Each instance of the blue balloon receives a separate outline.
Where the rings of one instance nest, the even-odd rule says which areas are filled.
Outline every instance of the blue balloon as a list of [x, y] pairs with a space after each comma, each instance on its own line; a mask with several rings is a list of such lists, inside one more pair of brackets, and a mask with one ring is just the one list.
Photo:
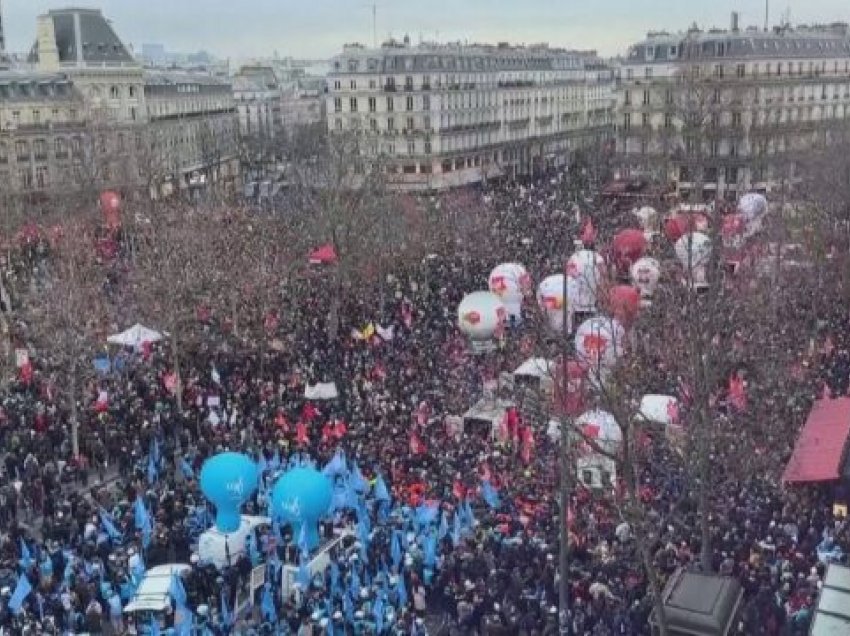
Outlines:
[[219, 531], [229, 533], [238, 530], [240, 523], [240, 509], [243, 503], [250, 498], [258, 486], [259, 471], [255, 462], [246, 455], [233, 452], [223, 452], [204, 461], [200, 474], [200, 485], [203, 495], [216, 506], [216, 527]]
[[292, 469], [281, 476], [275, 484], [272, 494], [272, 519], [288, 523], [292, 526], [294, 539], [299, 543], [305, 542], [308, 550], [313, 550], [319, 543], [317, 521], [328, 512], [332, 501], [332, 485], [329, 478], [314, 468], [303, 466]]

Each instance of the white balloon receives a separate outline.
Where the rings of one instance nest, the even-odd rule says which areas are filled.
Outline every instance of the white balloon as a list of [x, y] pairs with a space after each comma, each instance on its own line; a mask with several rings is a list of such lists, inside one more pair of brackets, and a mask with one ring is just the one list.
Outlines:
[[762, 195], [758, 193], [747, 193], [740, 198], [738, 204], [738, 210], [744, 217], [746, 221], [750, 222], [765, 215], [768, 210], [768, 203], [766, 198]]
[[673, 425], [677, 425], [678, 421], [679, 405], [677, 398], [667, 395], [649, 394], [642, 397], [639, 409], [639, 417], [646, 421], [666, 426]]
[[522, 316], [521, 309], [525, 293], [531, 289], [531, 279], [525, 267], [518, 263], [503, 263], [494, 268], [488, 278], [488, 286], [491, 292], [497, 295], [504, 303], [510, 316], [517, 320], [521, 320]]
[[578, 359], [589, 369], [589, 377], [593, 379], [605, 375], [616, 363], [622, 353], [625, 334], [625, 329], [617, 320], [606, 316], [595, 316], [581, 323], [576, 332], [575, 339], [575, 346]]
[[622, 432], [615, 418], [609, 412], [595, 409], [584, 413], [575, 420], [575, 427], [586, 437], [592, 438], [604, 450], [615, 453], [622, 441]]
[[653, 296], [657, 287], [660, 277], [661, 272], [659, 263], [656, 259], [648, 257], [643, 257], [634, 262], [630, 270], [630, 273], [633, 284], [640, 290], [642, 297], [649, 298]]
[[546, 277], [539, 285], [537, 291], [537, 300], [540, 307], [547, 319], [549, 326], [556, 331], [560, 331], [563, 329], [564, 317], [564, 305], [566, 301], [564, 294], [564, 274], [557, 274]]
[[641, 226], [641, 228], [645, 230], [653, 228], [658, 214], [656, 210], [649, 206], [643, 206], [633, 212], [635, 217], [637, 218]]
[[458, 326], [462, 332], [474, 340], [487, 340], [491, 338], [504, 327], [507, 314], [506, 307], [499, 297], [490, 292], [480, 291], [466, 295], [458, 306]]
[[576, 252], [567, 260], [566, 273], [568, 278], [567, 299], [572, 310], [578, 312], [587, 312], [596, 310], [598, 288], [604, 277], [604, 259], [595, 251], [583, 249]]

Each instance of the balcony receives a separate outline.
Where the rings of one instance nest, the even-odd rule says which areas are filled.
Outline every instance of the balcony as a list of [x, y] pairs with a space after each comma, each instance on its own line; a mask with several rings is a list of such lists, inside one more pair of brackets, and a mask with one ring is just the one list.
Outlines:
[[384, 92], [396, 92], [396, 86], [393, 84], [385, 84], [383, 87]]

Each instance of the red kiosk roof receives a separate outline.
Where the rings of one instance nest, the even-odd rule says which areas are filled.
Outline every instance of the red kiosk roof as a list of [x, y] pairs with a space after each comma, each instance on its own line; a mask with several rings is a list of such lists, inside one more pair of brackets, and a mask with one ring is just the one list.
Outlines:
[[816, 400], [795, 446], [793, 453], [787, 465], [782, 478], [784, 483], [805, 483], [831, 481], [839, 479], [847, 440], [850, 433], [850, 398]]

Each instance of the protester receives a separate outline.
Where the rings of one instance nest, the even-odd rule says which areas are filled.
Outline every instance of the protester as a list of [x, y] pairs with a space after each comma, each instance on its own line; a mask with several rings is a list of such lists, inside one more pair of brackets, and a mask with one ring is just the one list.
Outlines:
[[[0, 496], [0, 627], [7, 633], [123, 633], [127, 624], [122, 612], [148, 567], [169, 563], [189, 563], [191, 572], [175, 585], [165, 627], [179, 634], [400, 634], [422, 636], [444, 627], [458, 634], [558, 634], [557, 448], [520, 417], [502, 440], [466, 432], [456, 439], [443, 424], [444, 415], [461, 415], [482, 393], [482, 366], [488, 376], [513, 368], [524, 358], [517, 339], [507, 338], [500, 351], [483, 361], [470, 355], [456, 328], [455, 307], [465, 293], [482, 287], [505, 247], [536, 276], [557, 271], [588, 219], [576, 213], [565, 175], [549, 175], [531, 182], [490, 184], [472, 197], [493, 214], [493, 237], [483, 237], [474, 254], [444, 254], [428, 262], [426, 283], [419, 265], [396, 273], [386, 288], [343, 300], [341, 337], [331, 340], [315, 300], [333, 292], [321, 276], [305, 279], [277, 328], [284, 345], [261, 354], [228, 343], [228, 333], [213, 326], [183, 357], [181, 411], [173, 379], [173, 360], [167, 345], [111, 353], [114, 364], [86, 389], [90, 402], [80, 405], [80, 457], [72, 458], [68, 413], [59, 402], [46, 351], [3, 395], [0, 435], [4, 450]], [[821, 492], [782, 492], [768, 475], [750, 474], [716, 492], [712, 568], [739, 579], [746, 590], [740, 634], [805, 634], [824, 571], [818, 552], [842, 555], [848, 551], [845, 527]], [[322, 575], [311, 577], [300, 568], [295, 594], [280, 598], [280, 565], [301, 565], [299, 538], [277, 523], [254, 538], [252, 549], [221, 571], [199, 561], [195, 541], [211, 520], [196, 478], [206, 458], [227, 449], [248, 453], [264, 468], [264, 485], [244, 509], [247, 514], [267, 512], [266, 491], [277, 473], [304, 462], [327, 470], [335, 482], [333, 525], [355, 534]], [[569, 620], [572, 634], [646, 634], [653, 601], [636, 537], [608, 497], [576, 487], [572, 499]], [[641, 477], [643, 502], [652, 515], [674, 520], [659, 531], [651, 547], [653, 566], [665, 577], [681, 566], [698, 565], [701, 541], [694, 498], [684, 489], [683, 465], [669, 445], [655, 444]], [[850, 370], [847, 342], [836, 342], [819, 360], [825, 383], [835, 395], [846, 395]], [[818, 391], [814, 378], [785, 376], [790, 421], [798, 425]], [[252, 567], [265, 562], [268, 580], [247, 616], [235, 616], [236, 601], [244, 596]], [[593, 216], [593, 240], [603, 241], [627, 223], [625, 211]], [[765, 422], [777, 457], [787, 457], [797, 429]], [[334, 382], [340, 395], [330, 400], [305, 400], [305, 387]], [[846, 311], [836, 311], [823, 328], [835, 339], [847, 337]], [[139, 623], [136, 629], [157, 634], [160, 626]]]

